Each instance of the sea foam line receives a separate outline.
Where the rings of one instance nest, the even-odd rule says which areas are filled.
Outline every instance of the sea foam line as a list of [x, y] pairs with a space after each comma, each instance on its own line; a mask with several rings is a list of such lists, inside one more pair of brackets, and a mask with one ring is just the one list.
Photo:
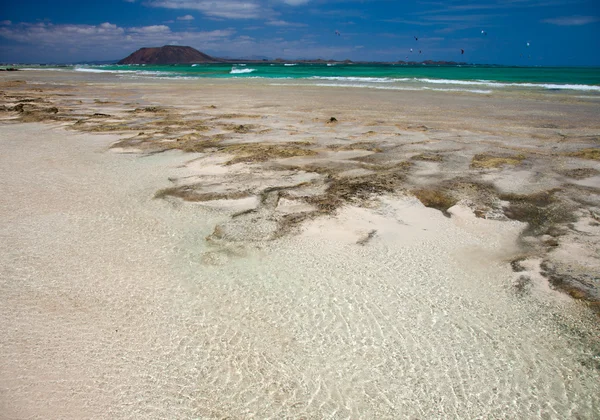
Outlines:
[[541, 83], [530, 83], [526, 82], [520, 83], [506, 83], [494, 81], [478, 80], [471, 81], [467, 80], [439, 79], [419, 78], [415, 78], [411, 80], [425, 83], [436, 84], [465, 85], [485, 86], [498, 88], [505, 87], [525, 87], [551, 89], [593, 91], [600, 91], [600, 86], [593, 85], [571, 84]]
[[354, 84], [332, 83], [318, 83], [312, 84], [290, 83], [270, 83], [271, 86], [304, 86], [311, 87], [309, 86], [330, 87], [341, 87], [364, 88], [382, 90], [405, 91], [420, 91], [427, 90], [448, 92], [446, 91], [485, 94], [490, 94], [494, 91], [489, 90], [471, 89], [455, 89], [433, 88], [424, 87], [392, 86], [383, 86], [362, 84], [352, 83]]
[[412, 79], [406, 78], [391, 78], [387, 77], [383, 78], [373, 77], [354, 77], [346, 76], [348, 77], [336, 76], [313, 76], [308, 79], [317, 80], [344, 81], [355, 82], [360, 82], [383, 83], [390, 83], [400, 81], [407, 81]]
[[307, 79], [320, 80], [359, 82], [382, 83], [407, 82], [418, 82], [430, 84], [456, 85], [473, 86], [481, 86], [497, 88], [512, 87], [521, 87], [547, 89], [569, 90], [592, 91], [596, 91], [600, 92], [600, 86], [593, 85], [573, 84], [541, 83], [530, 83], [526, 82], [520, 83], [507, 83], [495, 81], [477, 80], [432, 79], [428, 78], [397, 78], [387, 77], [383, 78], [369, 77], [353, 77], [331, 76], [312, 76]]
[[139, 70], [122, 70], [102, 69], [82, 67], [76, 67], [72, 70], [79, 72], [98, 73], [110, 73], [119, 74], [136, 75], [140, 75], [163, 76], [171, 76], [179, 73], [161, 71]]
[[[119, 71], [113, 70], [105, 70], [99, 69], [87, 68], [75, 67], [74, 70], [78, 72], [100, 73], [112, 73], [119, 72]], [[121, 71], [122, 72], [127, 72], [125, 71]]]
[[[595, 92], [600, 92], [600, 86], [596, 85], [574, 84], [544, 83], [532, 83], [528, 82], [518, 83], [507, 83], [495, 81], [479, 80], [432, 79], [430, 78], [404, 78], [382, 77], [362, 77], [356, 76], [352, 77], [334, 76], [311, 76], [303, 79], [348, 82], [377, 83], [418, 82], [427, 84], [444, 85], [481, 86], [496, 88], [514, 87], [521, 88], [533, 88], [553, 90], [569, 90]], [[178, 73], [159, 71], [125, 70], [113, 70], [83, 67], [75, 67], [73, 71], [95, 73], [112, 73], [160, 76], [171, 76]], [[234, 68], [231, 69], [230, 74], [244, 74], [251, 73], [257, 70], [252, 68]], [[482, 90], [478, 92], [471, 90], [475, 93], [488, 93], [488, 90]], [[245, 64], [239, 64], [236, 66], [245, 66]], [[59, 70], [57, 69], [46, 69], [49, 70]]]
[[232, 68], [230, 72], [230, 74], [240, 74], [251, 73], [255, 71], [256, 71], [256, 69], [250, 68], [246, 68], [242, 69]]

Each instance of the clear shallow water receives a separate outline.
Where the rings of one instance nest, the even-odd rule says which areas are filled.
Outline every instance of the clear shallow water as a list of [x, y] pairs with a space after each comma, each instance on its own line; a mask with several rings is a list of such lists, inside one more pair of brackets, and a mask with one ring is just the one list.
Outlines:
[[248, 63], [246, 64], [192, 64], [163, 66], [141, 65], [72, 66], [65, 69], [83, 72], [115, 73], [123, 76], [181, 78], [258, 78], [284, 80], [327, 86], [346, 86], [396, 90], [427, 90], [470, 91], [476, 93], [488, 93], [510, 89], [518, 89], [540, 91], [553, 91], [584, 92], [600, 96], [600, 68], [505, 67], [464, 65], [454, 66], [371, 64], [285, 64]]
[[337, 220], [318, 219], [305, 234], [231, 254], [223, 266], [205, 265], [202, 254], [213, 250], [204, 239], [227, 215], [195, 205], [170, 203], [150, 198], [190, 158], [173, 153], [143, 157], [106, 154], [107, 140], [102, 136], [92, 137], [31, 125], [3, 127], [0, 190], [7, 199], [0, 205], [0, 350], [0, 380], [5, 414], [12, 418], [333, 418], [559, 418], [597, 418], [600, 400], [596, 319], [575, 301], [538, 294], [519, 296], [511, 286], [513, 275], [508, 265], [489, 257], [498, 246], [496, 239], [515, 225], [503, 223], [495, 233], [467, 231], [434, 210], [391, 201], [376, 211], [360, 210], [364, 225], [391, 218], [397, 222], [365, 247], [343, 238], [355, 228], [342, 213]]

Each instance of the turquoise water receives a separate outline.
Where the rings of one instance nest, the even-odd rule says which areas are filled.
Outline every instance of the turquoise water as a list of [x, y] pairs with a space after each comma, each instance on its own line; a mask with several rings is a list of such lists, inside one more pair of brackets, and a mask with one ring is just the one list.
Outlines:
[[346, 86], [404, 90], [426, 89], [435, 90], [464, 90], [480, 93], [491, 93], [491, 91], [509, 88], [563, 91], [579, 91], [600, 94], [600, 68], [512, 67], [464, 65], [445, 66], [423, 65], [363, 64], [291, 64], [248, 63], [244, 64], [187, 64], [162, 66], [146, 65], [75, 66], [70, 68], [76, 71], [116, 73], [123, 76], [181, 78], [230, 78], [239, 79], [256, 78], [271, 79], [276, 82], [311, 84], [327, 86]]

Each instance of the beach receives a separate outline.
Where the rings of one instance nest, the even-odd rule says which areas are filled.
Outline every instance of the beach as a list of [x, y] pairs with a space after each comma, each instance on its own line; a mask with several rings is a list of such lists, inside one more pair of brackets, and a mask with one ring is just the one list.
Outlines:
[[491, 93], [460, 91], [399, 91], [269, 79], [165, 79], [92, 72], [27, 70], [0, 75], [0, 190], [2, 194], [0, 226], [0, 410], [9, 419], [49, 418], [593, 418], [599, 415], [600, 183], [598, 96], [582, 92], [526, 91], [518, 87]]

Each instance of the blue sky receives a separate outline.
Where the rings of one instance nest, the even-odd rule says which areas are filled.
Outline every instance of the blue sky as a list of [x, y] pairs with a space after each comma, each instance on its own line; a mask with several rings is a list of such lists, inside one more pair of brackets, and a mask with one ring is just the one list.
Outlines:
[[120, 59], [141, 47], [160, 46], [167, 44], [188, 45], [215, 56], [228, 57], [265, 56], [271, 58], [321, 58], [388, 61], [406, 60], [448, 60], [511, 65], [600, 65], [600, 0], [483, 0], [463, 1], [329, 0], [23, 0], [11, 1], [3, 0], [0, 9], [0, 62], [69, 62]]

